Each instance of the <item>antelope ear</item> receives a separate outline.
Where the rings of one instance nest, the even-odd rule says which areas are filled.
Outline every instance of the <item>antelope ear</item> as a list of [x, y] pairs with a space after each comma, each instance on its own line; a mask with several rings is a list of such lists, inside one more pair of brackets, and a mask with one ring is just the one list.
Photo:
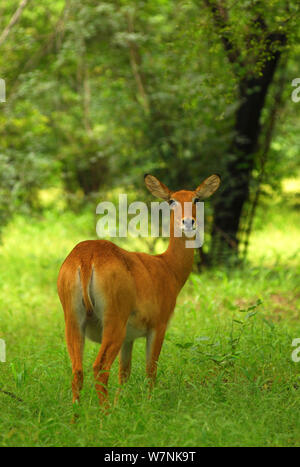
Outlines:
[[199, 199], [205, 199], [209, 197], [219, 188], [221, 181], [220, 175], [214, 174], [205, 179], [197, 188], [195, 191], [196, 195]]
[[147, 175], [144, 175], [144, 180], [147, 188], [154, 196], [165, 200], [169, 200], [171, 195], [171, 192], [166, 185], [165, 185], [161, 182], [155, 177], [149, 174], [145, 174]]

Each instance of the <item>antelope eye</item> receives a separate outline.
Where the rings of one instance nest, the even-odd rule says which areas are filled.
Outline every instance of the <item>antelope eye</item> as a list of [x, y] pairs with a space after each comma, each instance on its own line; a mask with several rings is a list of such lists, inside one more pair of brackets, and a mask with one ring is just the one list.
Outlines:
[[196, 197], [194, 198], [193, 199], [193, 204], [197, 204], [195, 203], [200, 202], [200, 199]]
[[171, 198], [168, 202], [170, 206], [170, 207], [174, 207], [176, 204], [177, 203], [176, 200], [172, 199]]

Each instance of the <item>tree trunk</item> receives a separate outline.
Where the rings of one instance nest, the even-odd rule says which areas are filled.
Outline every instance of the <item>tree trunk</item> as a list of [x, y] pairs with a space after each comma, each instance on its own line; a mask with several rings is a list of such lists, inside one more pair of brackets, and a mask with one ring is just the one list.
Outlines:
[[[246, 77], [241, 80], [239, 85], [240, 105], [236, 111], [235, 136], [230, 148], [227, 167], [223, 180], [223, 189], [216, 200], [214, 207], [214, 218], [212, 232], [212, 240], [210, 254], [210, 259], [214, 264], [226, 261], [229, 256], [238, 258], [238, 233], [244, 205], [248, 198], [251, 179], [255, 161], [255, 155], [258, 149], [259, 139], [261, 131], [260, 120], [267, 93], [273, 79], [281, 53], [278, 49], [266, 62], [259, 76]], [[285, 36], [277, 34], [271, 34], [268, 41], [272, 44], [277, 41], [284, 45]]]

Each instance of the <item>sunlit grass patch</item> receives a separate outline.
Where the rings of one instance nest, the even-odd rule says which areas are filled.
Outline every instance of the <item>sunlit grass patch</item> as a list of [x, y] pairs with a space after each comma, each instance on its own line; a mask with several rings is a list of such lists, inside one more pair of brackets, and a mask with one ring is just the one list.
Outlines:
[[[132, 377], [120, 395], [118, 403], [106, 418], [101, 418], [92, 375], [92, 365], [99, 349], [98, 345], [87, 341], [84, 362], [85, 379], [77, 424], [72, 425], [73, 409], [71, 402], [71, 367], [65, 344], [63, 314], [56, 292], [56, 278], [61, 262], [77, 242], [87, 238], [95, 238], [93, 213], [76, 214], [66, 212], [58, 215], [50, 211], [42, 219], [17, 217], [5, 230], [3, 244], [0, 249], [0, 337], [5, 339], [7, 346], [7, 363], [0, 363], [0, 444], [4, 446], [262, 446], [299, 446], [300, 434], [299, 408], [300, 364], [292, 361], [292, 340], [300, 335], [299, 311], [300, 307], [298, 260], [291, 241], [299, 232], [292, 213], [285, 216], [290, 229], [282, 229], [275, 212], [270, 217], [265, 230], [254, 233], [248, 263], [243, 269], [216, 269], [204, 271], [201, 275], [192, 274], [178, 299], [176, 310], [169, 327], [159, 361], [158, 380], [151, 399], [148, 398], [148, 387], [145, 375], [145, 341], [140, 339], [134, 345]], [[110, 394], [112, 403], [118, 387], [116, 361], [110, 377]], [[144, 244], [129, 240], [132, 249], [143, 249]], [[278, 247], [277, 238], [285, 242]]]

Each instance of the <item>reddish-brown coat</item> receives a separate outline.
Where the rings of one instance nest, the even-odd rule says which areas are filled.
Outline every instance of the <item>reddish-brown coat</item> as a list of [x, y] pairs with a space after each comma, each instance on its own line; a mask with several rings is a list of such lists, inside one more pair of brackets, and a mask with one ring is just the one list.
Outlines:
[[[120, 362], [119, 379], [122, 384], [130, 375], [132, 345], [134, 338], [143, 335], [147, 338], [147, 374], [152, 382], [155, 378], [157, 362], [168, 323], [175, 307], [177, 296], [192, 270], [194, 250], [185, 246], [186, 238], [173, 236], [174, 211], [171, 211], [171, 232], [169, 245], [165, 253], [156, 255], [127, 251], [106, 240], [96, 240], [84, 241], [75, 246], [62, 265], [58, 277], [58, 293], [64, 310], [66, 327], [66, 338], [73, 369], [73, 402], [79, 399], [79, 394], [83, 381], [82, 363], [85, 329], [99, 326], [99, 311], [96, 317], [96, 308], [103, 310], [101, 325], [102, 338], [100, 350], [94, 365], [94, 374], [100, 403], [107, 404], [107, 386], [110, 367], [120, 351]], [[145, 180], [147, 187], [155, 196], [165, 199], [175, 199], [178, 203], [190, 202], [196, 197], [207, 198], [218, 188], [220, 181], [218, 176], [212, 176], [207, 179], [193, 192], [184, 190], [173, 193], [153, 176], [148, 175]], [[77, 313], [81, 306], [86, 315]], [[196, 217], [194, 205], [191, 216]], [[181, 223], [181, 218], [174, 221]]]

